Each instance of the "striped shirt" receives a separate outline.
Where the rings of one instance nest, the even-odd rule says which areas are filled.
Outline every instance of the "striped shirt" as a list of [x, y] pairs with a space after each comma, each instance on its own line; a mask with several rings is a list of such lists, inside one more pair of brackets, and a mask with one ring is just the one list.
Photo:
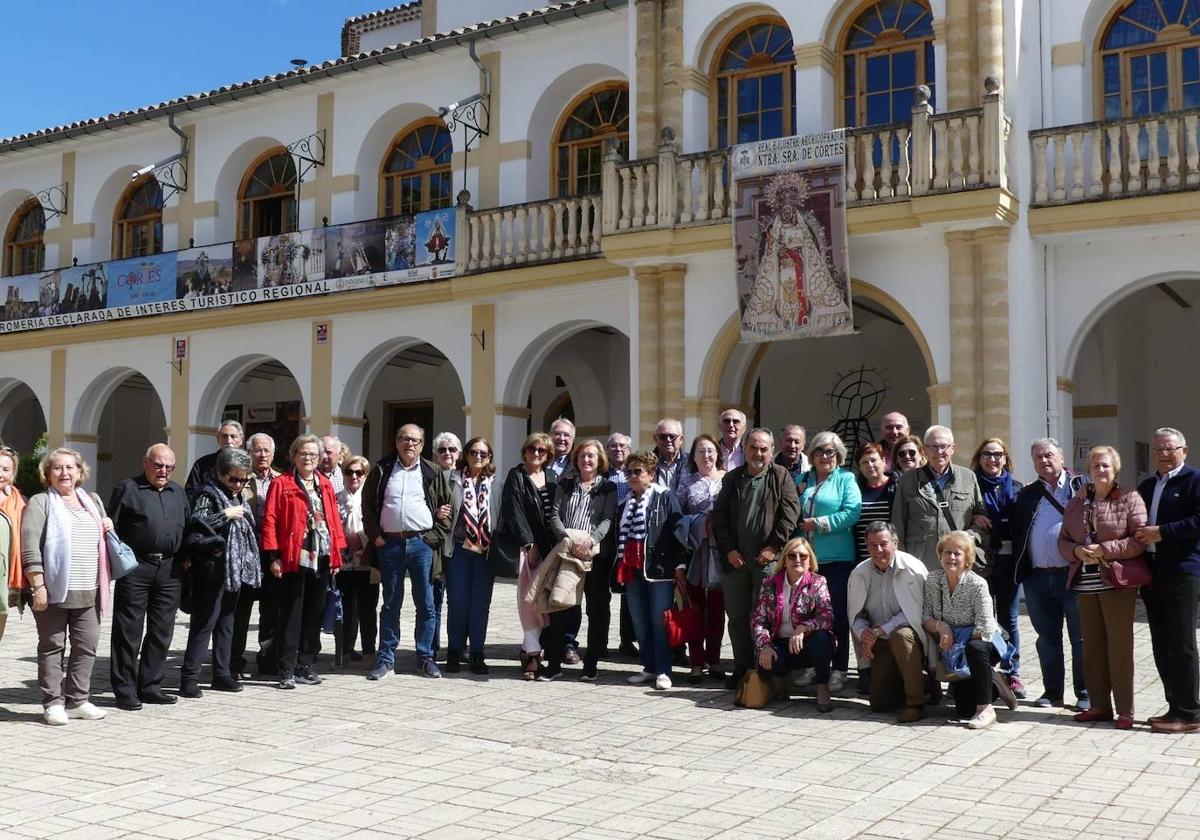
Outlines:
[[591, 519], [590, 490], [577, 483], [570, 495], [565, 500], [560, 516], [564, 528], [591, 532], [592, 526]]
[[891, 478], [884, 486], [877, 488], [870, 488], [860, 481], [859, 485], [862, 499], [860, 517], [854, 528], [856, 556], [859, 561], [869, 559], [866, 540], [867, 526], [876, 521], [890, 522], [897, 482]]
[[67, 512], [70, 518], [70, 564], [68, 580], [68, 592], [94, 592], [98, 585], [98, 580], [100, 525], [86, 509], [67, 507]]

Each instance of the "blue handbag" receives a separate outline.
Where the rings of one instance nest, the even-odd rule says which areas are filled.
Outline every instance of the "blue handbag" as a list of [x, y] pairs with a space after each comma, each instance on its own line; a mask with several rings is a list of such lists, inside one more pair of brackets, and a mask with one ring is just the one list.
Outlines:
[[[954, 682], [970, 678], [970, 672], [965, 656], [967, 644], [971, 641], [975, 629], [972, 624], [953, 628], [954, 639], [950, 649], [941, 654], [944, 675], [942, 678], [949, 682]], [[1009, 651], [1009, 646], [1002, 633], [998, 631], [992, 634], [989, 640], [1003, 661]]]
[[117, 580], [133, 571], [138, 565], [138, 561], [133, 550], [121, 540], [114, 530], [107, 530], [105, 536], [111, 580]]

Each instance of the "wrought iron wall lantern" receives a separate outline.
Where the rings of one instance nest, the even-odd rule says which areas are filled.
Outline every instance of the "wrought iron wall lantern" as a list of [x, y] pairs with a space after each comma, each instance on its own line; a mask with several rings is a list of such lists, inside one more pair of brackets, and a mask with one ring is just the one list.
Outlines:
[[439, 108], [438, 112], [451, 134], [461, 127], [463, 135], [463, 189], [466, 189], [467, 160], [470, 148], [482, 136], [488, 136], [490, 125], [490, 98], [491, 76], [490, 72], [477, 55], [475, 41], [468, 41], [469, 56], [479, 69], [482, 78], [481, 91], [466, 98]]
[[168, 113], [168, 126], [180, 139], [180, 151], [172, 156], [140, 168], [131, 173], [131, 180], [135, 181], [150, 174], [160, 185], [162, 192], [162, 200], [164, 204], [176, 194], [188, 190], [188, 158], [190, 150], [190, 139], [186, 133], [176, 125], [174, 114]]

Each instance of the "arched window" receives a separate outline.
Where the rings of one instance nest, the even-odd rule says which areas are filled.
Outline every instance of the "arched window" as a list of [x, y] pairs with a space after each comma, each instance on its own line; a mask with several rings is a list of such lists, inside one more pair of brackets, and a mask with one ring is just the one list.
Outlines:
[[587, 92], [575, 100], [560, 123], [555, 135], [552, 163], [551, 181], [557, 196], [584, 195], [601, 192], [601, 167], [605, 144], [610, 139], [617, 139], [622, 159], [628, 153], [629, 123], [628, 86], [621, 84], [597, 88]]
[[280, 234], [296, 230], [298, 226], [295, 195], [297, 180], [296, 168], [291, 155], [285, 149], [278, 149], [259, 159], [250, 169], [243, 181], [239, 194], [239, 240]]
[[163, 249], [162, 226], [162, 212], [163, 198], [161, 186], [153, 176], [148, 176], [129, 187], [119, 205], [115, 221], [113, 255], [117, 259], [160, 253]]
[[440, 120], [429, 120], [404, 132], [393, 145], [384, 165], [382, 175], [382, 216], [409, 215], [422, 211], [450, 207], [452, 203], [452, 172], [451, 168], [453, 149], [451, 134]]
[[15, 276], [38, 272], [44, 270], [45, 254], [43, 239], [45, 227], [45, 216], [41, 204], [32, 197], [17, 209], [9, 225], [4, 242], [4, 268], [6, 276]]
[[935, 92], [932, 14], [925, 0], [881, 0], [869, 4], [849, 24], [842, 42], [841, 64], [843, 109], [842, 116], [845, 127], [880, 125], [909, 121], [915, 100], [915, 87], [925, 85]]
[[1105, 119], [1150, 115], [1170, 111], [1200, 107], [1200, 0], [1135, 0], [1122, 3], [1113, 14], [1100, 42], [1099, 60], [1102, 86], [1100, 94]]
[[791, 135], [795, 131], [794, 56], [792, 36], [787, 26], [780, 21], [765, 21], [752, 24], [731, 37], [722, 47], [716, 58], [715, 88], [716, 110], [715, 142], [719, 147]]

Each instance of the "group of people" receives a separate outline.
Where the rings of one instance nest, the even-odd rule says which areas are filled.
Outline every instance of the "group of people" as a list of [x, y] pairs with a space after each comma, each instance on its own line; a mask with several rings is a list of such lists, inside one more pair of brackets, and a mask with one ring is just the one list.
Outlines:
[[[111, 683], [118, 707], [129, 710], [201, 696], [201, 669], [211, 650], [211, 691], [241, 691], [250, 621], [258, 603], [258, 667], [286, 690], [322, 682], [315, 670], [323, 627], [336, 633], [335, 658], [369, 665], [367, 679], [378, 682], [395, 672], [406, 579], [414, 607], [415, 672], [430, 679], [461, 670], [487, 674], [487, 632], [495, 578], [516, 579], [522, 679], [550, 682], [581, 663], [580, 680], [595, 681], [608, 650], [614, 593], [621, 593], [621, 650], [636, 655], [642, 668], [627, 681], [670, 690], [677, 665], [692, 685], [714, 678], [732, 690], [760, 680], [778, 697], [811, 685], [822, 714], [846, 685], [852, 652], [870, 708], [916, 722], [949, 684], [958, 718], [971, 730], [992, 725], [996, 699], [1013, 709], [1024, 696], [1017, 617], [1022, 588], [1034, 631], [1044, 687], [1037, 706], [1065, 704], [1064, 625], [1070, 642], [1076, 720], [1133, 727], [1133, 619], [1139, 593], [1144, 603], [1168, 712], [1148, 722], [1156, 732], [1189, 732], [1200, 728], [1195, 623], [1200, 582], [1200, 472], [1186, 465], [1187, 443], [1178, 429], [1157, 429], [1153, 449], [1157, 472], [1135, 489], [1119, 485], [1120, 457], [1112, 446], [1088, 451], [1086, 476], [1071, 474], [1057, 441], [1041, 438], [1030, 447], [1036, 480], [1022, 486], [1004, 441], [987, 437], [964, 467], [956, 464], [952, 430], [936, 424], [917, 437], [899, 412], [884, 415], [878, 440], [851, 454], [836, 433], [748, 428], [742, 411], [721, 413], [718, 435], [698, 434], [686, 447], [681, 422], [667, 417], [656, 425], [653, 449], [632, 452], [628, 435], [580, 441], [566, 418], [523, 440], [520, 462], [499, 478], [489, 441], [438, 434], [425, 460], [425, 431], [411, 423], [397, 430], [394, 451], [373, 465], [331, 436], [300, 435], [290, 446], [288, 470], [275, 470], [274, 440], [229, 421], [218, 432], [219, 450], [196, 461], [184, 487], [172, 482], [176, 456], [165, 443], [149, 447], [141, 475], [118, 484], [108, 505], [82, 489], [89, 469], [77, 451], [55, 448], [41, 460], [43, 492], [25, 501], [12, 483], [17, 455], [0, 449], [0, 549], [11, 594], [28, 593], [38, 627], [38, 674], [46, 723], [105, 716], [88, 698], [102, 615], [109, 607], [110, 552], [131, 548], [137, 566], [117, 580], [112, 597]], [[176, 612], [181, 605], [191, 613], [178, 696], [162, 690]], [[726, 629], [734, 656], [727, 671], [719, 654]]]

